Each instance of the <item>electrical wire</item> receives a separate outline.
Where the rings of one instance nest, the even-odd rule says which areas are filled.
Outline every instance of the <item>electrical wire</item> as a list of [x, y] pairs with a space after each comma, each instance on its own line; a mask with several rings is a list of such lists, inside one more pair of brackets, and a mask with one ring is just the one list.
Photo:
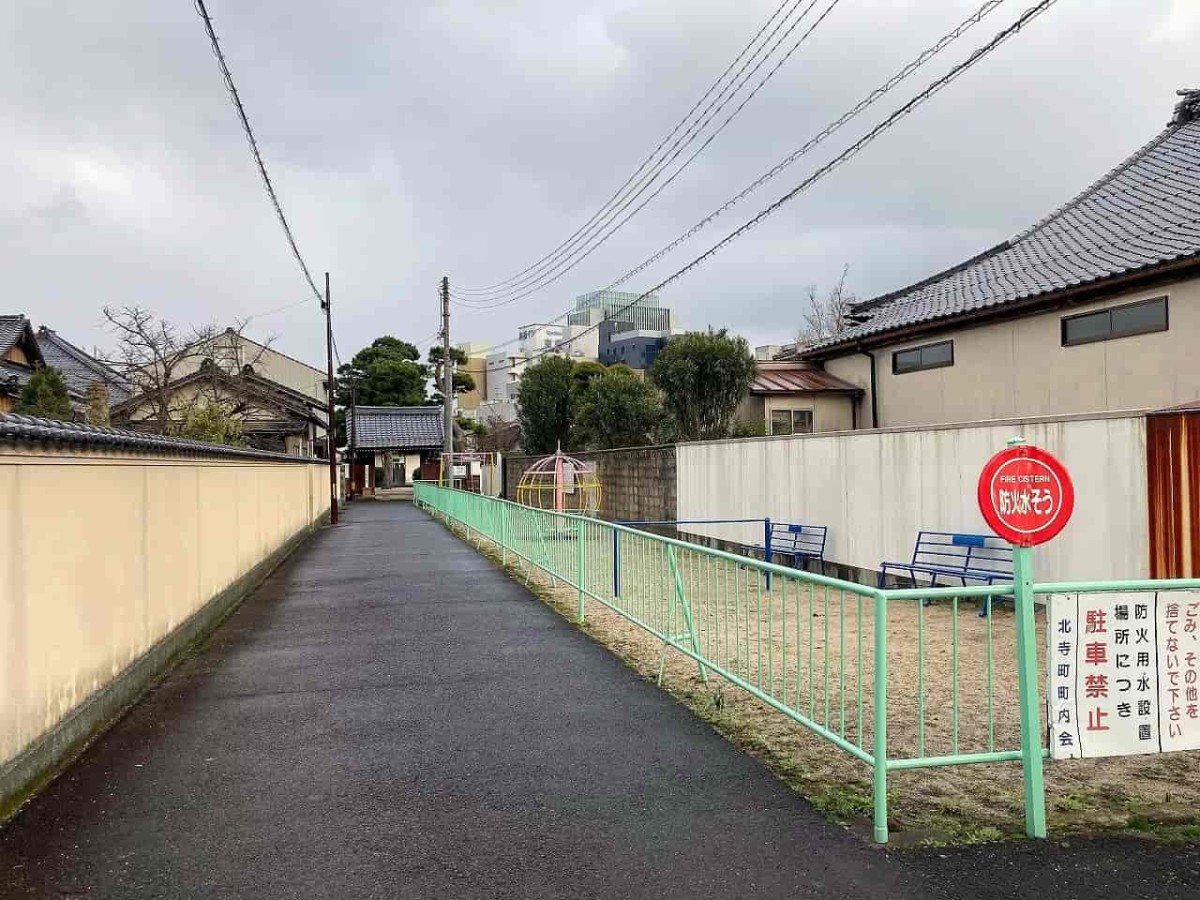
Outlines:
[[[757, 50], [743, 63], [734, 76], [667, 151], [643, 178], [637, 179], [637, 171], [587, 223], [541, 260], [514, 276], [488, 288], [456, 288], [459, 298], [484, 300], [522, 288], [530, 279], [539, 277], [544, 269], [555, 264], [559, 257], [591, 239], [590, 232], [603, 228], [640, 196], [690, 144], [697, 140], [704, 129], [734, 98], [807, 16], [819, 0], [809, 0], [808, 5], [776, 40], [775, 36], [804, 0], [793, 0], [791, 6]], [[840, 1], [832, 0], [816, 22], [796, 40], [783, 56], [710, 138], [704, 144], [705, 148], [739, 114], [749, 100], [766, 84]], [[784, 1], [751, 42], [718, 80], [639, 168], [639, 172], [654, 158], [686, 122], [776, 18], [788, 0]], [[769, 49], [759, 60], [759, 53], [774, 39]], [[685, 162], [683, 169], [694, 159], [698, 152]]]
[[969, 69], [1055, 4], [1058, 0], [1042, 0], [1034, 6], [1027, 9], [1010, 25], [999, 32], [990, 40], [895, 110], [873, 128], [834, 158], [820, 167], [796, 186], [704, 252], [645, 292], [597, 324], [591, 326], [552, 347], [526, 357], [524, 364], [556, 351], [598, 328], [602, 322], [620, 315], [634, 307], [643, 300], [688, 274], [790, 202], [813, 184], [855, 156], [878, 137]]
[[[797, 149], [789, 154], [737, 194], [651, 256], [601, 290], [612, 290], [644, 271], [681, 245], [775, 177], [835, 134], [910, 76], [1003, 4], [1004, 0], [988, 0], [974, 12], [879, 86]], [[557, 281], [569, 272], [573, 265], [555, 275], [493, 306], [504, 306], [520, 300]], [[629, 215], [635, 214], [669, 184], [669, 179]], [[598, 247], [611, 237], [611, 232], [599, 241]]]
[[229, 94], [244, 131], [266, 192], [281, 225], [290, 248], [315, 298], [321, 303], [322, 297], [300, 252], [271, 180], [239, 94], [221, 48], [210, 17], [203, 0], [195, 0], [195, 7], [202, 19]]
[[310, 303], [307, 298], [295, 302], [260, 312], [254, 313], [241, 319], [242, 323], [248, 323], [255, 319], [265, 317]]

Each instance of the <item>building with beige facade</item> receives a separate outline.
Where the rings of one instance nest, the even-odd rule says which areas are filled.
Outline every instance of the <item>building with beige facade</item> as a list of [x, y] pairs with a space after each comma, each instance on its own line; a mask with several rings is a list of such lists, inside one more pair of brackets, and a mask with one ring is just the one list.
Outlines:
[[473, 417], [480, 404], [487, 396], [487, 357], [489, 346], [479, 342], [459, 343], [458, 348], [465, 356], [465, 362], [456, 366], [456, 371], [469, 375], [474, 383], [474, 389], [457, 395], [455, 399], [458, 412], [467, 417]]
[[797, 352], [798, 358], [861, 390], [854, 416], [858, 427], [916, 426], [997, 419], [1172, 407], [1200, 397], [1200, 110], [1200, 90], [1185, 94], [1164, 132], [1058, 210], [1019, 235], [955, 267], [904, 289], [853, 306], [848, 329]]
[[811, 364], [791, 361], [758, 361], [756, 374], [748, 398], [738, 407], [737, 421], [757, 431], [759, 425], [765, 435], [787, 435], [850, 430], [856, 427], [859, 400], [864, 393], [862, 389]]

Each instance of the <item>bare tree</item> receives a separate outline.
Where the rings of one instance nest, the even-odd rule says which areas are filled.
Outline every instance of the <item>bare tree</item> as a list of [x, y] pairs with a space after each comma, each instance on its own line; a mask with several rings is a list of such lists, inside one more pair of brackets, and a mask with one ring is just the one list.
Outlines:
[[508, 453], [514, 451], [519, 447], [521, 434], [518, 422], [506, 422], [492, 415], [485, 423], [486, 431], [477, 435], [475, 441], [476, 449], [482, 451]]
[[[241, 340], [244, 323], [222, 330], [213, 325], [194, 326], [184, 330], [138, 306], [104, 307], [104, 315], [117, 340], [116, 353], [102, 360], [121, 373], [131, 386], [134, 397], [125, 404], [128, 417], [142, 427], [159, 434], [170, 434], [199, 407], [207, 405], [218, 407], [224, 414], [235, 416], [245, 412], [249, 401], [253, 369], [270, 343], [260, 344]], [[198, 374], [190, 391], [180, 390], [179, 379]]]
[[848, 264], [843, 269], [837, 282], [824, 297], [820, 296], [816, 285], [810, 285], [807, 289], [807, 301], [808, 311], [803, 314], [803, 324], [797, 339], [797, 347], [802, 348], [823, 339], [837, 335], [847, 330], [850, 325], [848, 318], [852, 308], [858, 301], [857, 296], [847, 289]]

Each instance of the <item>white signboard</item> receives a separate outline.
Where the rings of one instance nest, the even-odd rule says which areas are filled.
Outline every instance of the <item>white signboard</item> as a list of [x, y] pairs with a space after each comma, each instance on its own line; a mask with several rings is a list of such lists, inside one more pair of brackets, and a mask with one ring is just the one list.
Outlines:
[[1200, 748], [1200, 592], [1052, 594], [1047, 607], [1048, 673], [1047, 713], [1051, 754], [1054, 759], [1131, 755]]
[[468, 471], [468, 465], [456, 464], [452, 466], [452, 477], [457, 478], [463, 478], [467, 477]]

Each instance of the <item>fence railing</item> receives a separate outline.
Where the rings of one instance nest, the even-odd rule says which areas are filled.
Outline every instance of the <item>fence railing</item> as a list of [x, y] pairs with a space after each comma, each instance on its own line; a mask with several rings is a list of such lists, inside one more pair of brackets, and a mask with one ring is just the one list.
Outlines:
[[[495, 544], [504, 562], [538, 570], [576, 591], [578, 621], [583, 622], [589, 598], [624, 618], [660, 645], [659, 682], [671, 649], [691, 659], [702, 682], [715, 674], [872, 768], [874, 836], [880, 843], [888, 840], [888, 775], [890, 771], [1021, 760], [1025, 765], [1027, 827], [1031, 834], [1045, 835], [1041, 761], [1048, 753], [1047, 732], [1036, 711], [1027, 707], [1045, 689], [1040, 676], [1022, 692], [1018, 663], [1020, 617], [995, 609], [999, 602], [1021, 596], [1021, 583], [976, 587], [881, 589], [782, 566], [604, 521], [538, 509], [420, 482], [413, 498], [420, 506]], [[1200, 587], [1199, 581], [1074, 583], [1033, 586], [1036, 593]], [[960, 606], [977, 602], [984, 616], [959, 616]], [[1044, 618], [1029, 617], [1039, 639], [1044, 635]], [[619, 560], [620, 579], [612, 577]]]

